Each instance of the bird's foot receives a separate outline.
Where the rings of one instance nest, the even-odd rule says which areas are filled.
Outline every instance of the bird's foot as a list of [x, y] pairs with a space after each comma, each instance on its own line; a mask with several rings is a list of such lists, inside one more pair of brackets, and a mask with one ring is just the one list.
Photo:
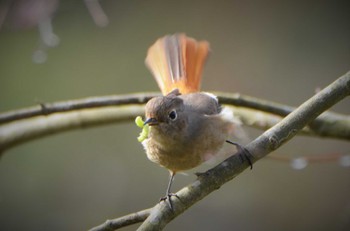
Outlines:
[[178, 198], [177, 194], [173, 193], [168, 193], [167, 195], [161, 198], [160, 197], [160, 201], [166, 201], [168, 204], [171, 210], [173, 211], [173, 206], [172, 202], [171, 197], [175, 197], [181, 201], [179, 197]]

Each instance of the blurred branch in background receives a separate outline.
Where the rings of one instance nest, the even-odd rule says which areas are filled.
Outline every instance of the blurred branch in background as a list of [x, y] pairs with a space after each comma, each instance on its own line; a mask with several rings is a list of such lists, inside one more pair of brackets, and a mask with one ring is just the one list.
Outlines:
[[[160, 94], [158, 93], [136, 93], [138, 94], [116, 95], [96, 97], [51, 103], [42, 103], [37, 106], [7, 112], [0, 114], [0, 124], [41, 115], [48, 115], [53, 113], [64, 112], [80, 109], [95, 108], [109, 106], [136, 104], [144, 104], [150, 99]], [[269, 128], [276, 124], [281, 118], [286, 116], [296, 108], [240, 94], [234, 94], [219, 92], [215, 92], [221, 104], [236, 106], [234, 109], [235, 115], [239, 117], [244, 124], [264, 130]], [[333, 112], [324, 113], [302, 130], [303, 134], [337, 138], [350, 140], [350, 117]], [[277, 117], [272, 115], [280, 116]]]
[[0, 126], [0, 153], [4, 152], [7, 149], [16, 145], [35, 139], [65, 131], [80, 128], [85, 128], [110, 123], [136, 119], [135, 117], [143, 113], [144, 107], [139, 105], [129, 105], [127, 106], [118, 106], [104, 107], [96, 109], [87, 109], [77, 110], [65, 113], [57, 113], [47, 116], [39, 116], [10, 123]]
[[[0, 114], [0, 124], [3, 123], [0, 127], [0, 148], [1, 152], [13, 146], [33, 139], [63, 131], [84, 127], [94, 126], [101, 124], [116, 122], [121, 120], [132, 119], [138, 115], [143, 114], [143, 108], [135, 105], [143, 105], [151, 98], [158, 95], [157, 93], [140, 93], [136, 94], [96, 97], [52, 103], [43, 103], [38, 106], [17, 110]], [[286, 116], [294, 110], [294, 108], [276, 103], [238, 94], [230, 94], [217, 92], [220, 103], [228, 105], [234, 106], [234, 114], [246, 125], [265, 130], [272, 127], [280, 121], [281, 117], [276, 116]], [[303, 134], [350, 140], [350, 117], [332, 112], [328, 112], [321, 115], [302, 130]], [[340, 78], [349, 78], [350, 72], [349, 72]]]
[[118, 95], [94, 97], [91, 97], [83, 99], [79, 99], [61, 102], [49, 103], [41, 103], [37, 106], [7, 112], [0, 114], [0, 124], [14, 121], [16, 120], [28, 118], [41, 115], [48, 115], [53, 113], [64, 112], [72, 111], [80, 109], [97, 108], [101, 107], [122, 105], [137, 104], [144, 104], [150, 99], [161, 94], [157, 93], [137, 93], [139, 94]]
[[[12, 29], [19, 30], [28, 30], [37, 27], [39, 34], [39, 45], [32, 55], [32, 59], [34, 63], [44, 63], [47, 59], [47, 49], [58, 46], [61, 39], [54, 33], [52, 22], [55, 13], [59, 8], [59, 0], [8, 0], [0, 3], [0, 32], [5, 24]], [[108, 24], [108, 18], [100, 5], [98, 0], [83, 0], [95, 24], [100, 27], [106, 27]]]
[[88, 9], [91, 16], [92, 17], [95, 24], [100, 27], [105, 27], [108, 25], [109, 21], [107, 16], [104, 12], [102, 8], [99, 3], [99, 0], [84, 0], [85, 4]]
[[[157, 93], [141, 93], [137, 94], [96, 97], [52, 103], [43, 103], [38, 106], [13, 111], [0, 114], [0, 147], [1, 152], [11, 147], [34, 139], [64, 131], [81, 128], [85, 128], [102, 124], [113, 123], [127, 120], [131, 121], [137, 116], [144, 113], [143, 105], [151, 98], [157, 95]], [[276, 113], [286, 108], [291, 108], [284, 105], [279, 105], [275, 103], [237, 94], [232, 94], [230, 98], [227, 93], [218, 93], [220, 102], [231, 107], [235, 116], [239, 118], [245, 125], [257, 128], [263, 130], [270, 128], [280, 121], [282, 118], [271, 113]], [[332, 112], [327, 112], [310, 124], [317, 123], [312, 130], [310, 125], [302, 130], [300, 134], [350, 140], [350, 117]], [[225, 98], [220, 96], [225, 94]]]
[[[158, 93], [135, 93], [135, 94], [94, 97], [73, 100], [61, 102], [47, 103], [42, 103], [37, 106], [6, 112], [0, 114], [0, 124], [11, 122], [16, 120], [28, 118], [41, 115], [49, 115], [53, 113], [64, 112], [81, 109], [105, 107], [110, 106], [136, 104], [144, 104], [150, 99], [160, 94]], [[235, 106], [234, 111], [235, 115], [239, 117], [244, 124], [264, 130], [269, 128], [276, 124], [281, 118], [286, 116], [296, 108], [240, 94], [234, 94], [219, 92], [215, 92], [221, 104]], [[326, 112], [321, 115], [304, 129], [302, 131], [303, 134], [337, 138], [350, 140], [350, 117], [348, 116], [333, 112]]]

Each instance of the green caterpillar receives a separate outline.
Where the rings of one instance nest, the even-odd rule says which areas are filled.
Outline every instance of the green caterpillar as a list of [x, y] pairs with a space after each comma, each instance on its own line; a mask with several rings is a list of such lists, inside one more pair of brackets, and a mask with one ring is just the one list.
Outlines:
[[144, 140], [148, 138], [149, 129], [149, 125], [144, 125], [144, 121], [143, 121], [141, 116], [137, 116], [135, 120], [135, 124], [139, 127], [143, 129], [142, 130], [140, 134], [137, 138], [139, 142], [143, 142]]

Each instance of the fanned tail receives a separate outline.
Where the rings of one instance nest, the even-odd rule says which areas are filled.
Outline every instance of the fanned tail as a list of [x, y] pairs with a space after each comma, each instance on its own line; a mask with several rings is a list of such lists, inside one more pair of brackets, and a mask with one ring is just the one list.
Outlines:
[[200, 90], [201, 76], [204, 64], [209, 51], [209, 43], [206, 41], [196, 41], [195, 39], [188, 37], [184, 34], [177, 34], [173, 35], [168, 35], [159, 39], [149, 48], [145, 63], [154, 76], [163, 94], [166, 95], [176, 88], [180, 91], [181, 94], [185, 94], [193, 92], [197, 92]]

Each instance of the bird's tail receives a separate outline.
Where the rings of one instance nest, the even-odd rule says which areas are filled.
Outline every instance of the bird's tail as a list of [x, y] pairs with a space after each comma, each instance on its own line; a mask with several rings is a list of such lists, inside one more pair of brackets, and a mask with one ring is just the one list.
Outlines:
[[188, 37], [184, 34], [177, 34], [173, 35], [168, 35], [159, 39], [149, 48], [145, 63], [154, 76], [163, 94], [166, 95], [175, 89], [179, 90], [181, 94], [185, 94], [193, 92], [197, 92], [200, 90], [201, 76], [204, 64], [209, 52], [209, 43], [206, 41], [196, 41], [195, 39]]

